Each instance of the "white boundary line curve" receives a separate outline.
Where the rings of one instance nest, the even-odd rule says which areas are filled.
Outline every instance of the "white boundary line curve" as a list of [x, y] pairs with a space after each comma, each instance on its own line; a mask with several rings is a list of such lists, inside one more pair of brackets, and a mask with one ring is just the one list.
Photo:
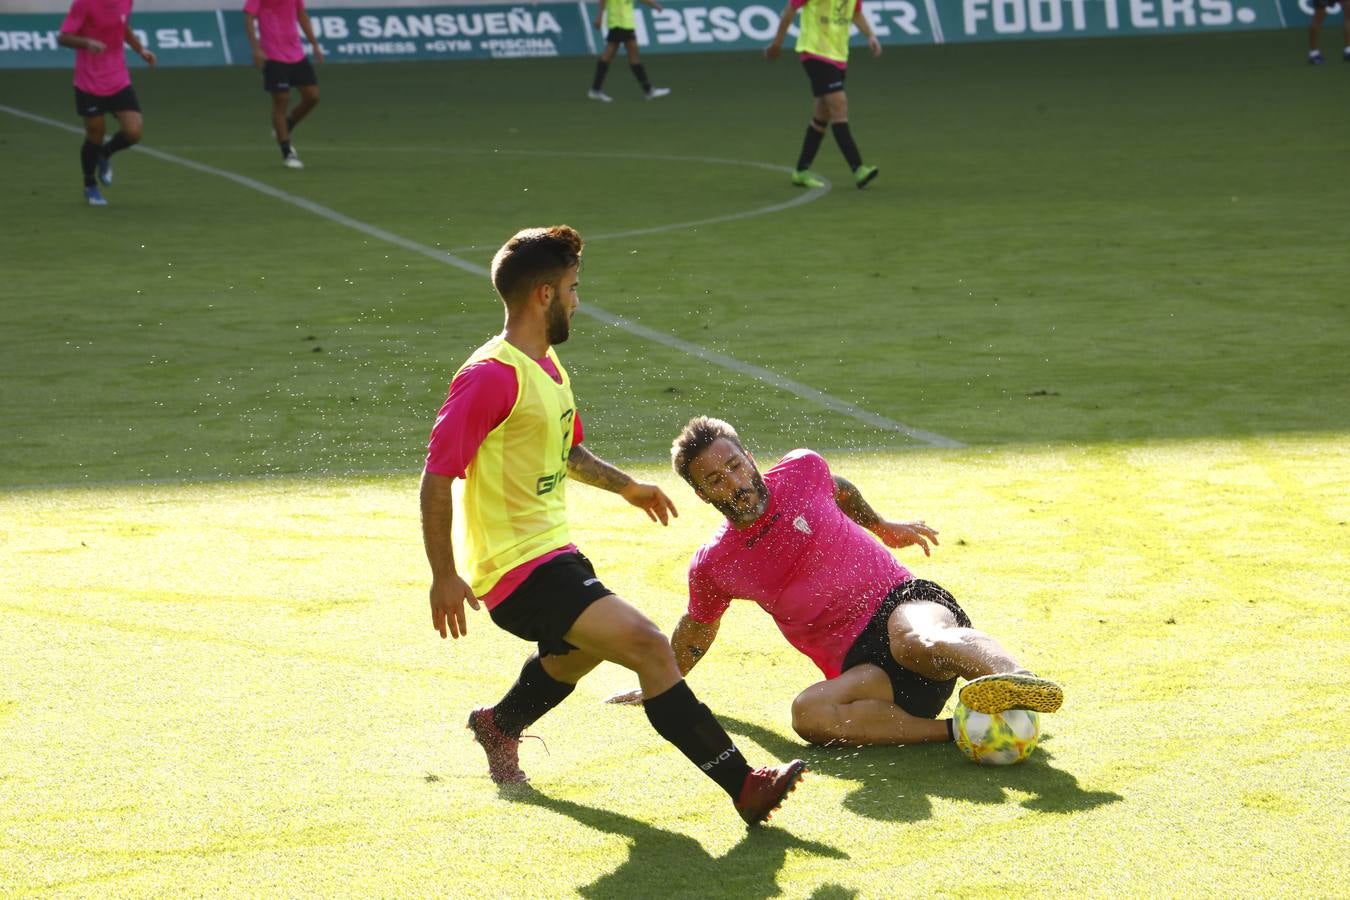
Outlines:
[[[592, 318], [721, 367], [753, 378], [861, 422], [933, 447], [958, 448], [965, 445], [942, 435], [915, 428], [865, 409], [764, 368], [649, 328], [590, 304], [583, 304], [577, 311]], [[305, 210], [326, 220], [481, 277], [488, 277], [490, 271], [485, 267], [362, 221], [252, 178], [138, 144], [135, 150], [160, 160], [221, 178]], [[78, 134], [84, 133], [81, 128], [1, 104], [0, 112], [40, 124]], [[752, 165], [772, 169], [779, 168], [761, 163]], [[788, 206], [805, 201], [799, 198]]]

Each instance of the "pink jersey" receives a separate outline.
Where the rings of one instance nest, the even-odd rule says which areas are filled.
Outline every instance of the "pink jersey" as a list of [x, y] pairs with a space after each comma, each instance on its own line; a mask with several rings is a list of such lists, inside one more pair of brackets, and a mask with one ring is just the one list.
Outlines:
[[[431, 433], [425, 467], [427, 472], [453, 478], [463, 478], [470, 463], [486, 436], [506, 419], [518, 398], [519, 388], [514, 368], [507, 364], [491, 358], [466, 367], [452, 380], [446, 401], [439, 412]], [[565, 552], [574, 552], [578, 548], [570, 544], [543, 554], [509, 571], [481, 598], [490, 610], [508, 596], [539, 566]], [[561, 383], [561, 374], [550, 358], [546, 356], [536, 360], [555, 382]], [[573, 423], [573, 446], [581, 443], [584, 435], [580, 415], [575, 415]]]
[[98, 40], [106, 46], [100, 54], [86, 49], [76, 49], [74, 86], [81, 91], [101, 97], [112, 96], [129, 86], [131, 82], [124, 54], [125, 35], [132, 8], [132, 0], [75, 0], [60, 28], [60, 32]]
[[814, 661], [828, 679], [839, 675], [844, 658], [890, 590], [913, 577], [876, 538], [845, 515], [835, 501], [835, 485], [825, 459], [810, 450], [794, 450], [763, 475], [770, 496], [766, 510], [749, 528], [735, 529], [726, 521], [712, 539], [695, 553], [690, 566], [688, 616], [704, 624], [718, 621], [734, 598], [754, 600], [771, 616], [789, 642]]
[[260, 44], [264, 57], [269, 60], [287, 63], [301, 62], [305, 56], [298, 28], [298, 13], [305, 8], [302, 0], [245, 0], [244, 13], [257, 17]]

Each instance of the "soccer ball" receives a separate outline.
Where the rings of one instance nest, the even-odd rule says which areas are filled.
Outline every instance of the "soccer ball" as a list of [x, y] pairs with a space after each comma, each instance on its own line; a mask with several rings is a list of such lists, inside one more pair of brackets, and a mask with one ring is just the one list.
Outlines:
[[966, 757], [977, 763], [988, 765], [1011, 765], [1025, 760], [1036, 746], [1040, 735], [1039, 716], [1034, 710], [1014, 709], [991, 715], [977, 712], [958, 702], [954, 710], [954, 729], [957, 746]]

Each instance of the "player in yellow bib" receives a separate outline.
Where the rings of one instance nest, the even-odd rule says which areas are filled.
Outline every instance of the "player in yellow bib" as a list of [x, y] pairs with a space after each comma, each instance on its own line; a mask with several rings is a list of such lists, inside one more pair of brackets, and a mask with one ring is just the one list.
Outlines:
[[861, 189], [878, 175], [878, 167], [865, 165], [849, 128], [847, 99], [844, 88], [847, 66], [850, 24], [855, 24], [866, 37], [873, 57], [881, 55], [881, 46], [862, 9], [861, 0], [789, 0], [782, 13], [776, 35], [764, 53], [771, 62], [779, 57], [784, 39], [797, 12], [801, 11], [800, 29], [796, 45], [804, 69], [811, 83], [814, 100], [812, 114], [792, 180], [794, 185], [810, 188], [824, 187], [824, 182], [810, 171], [828, 124], [853, 175], [856, 186]]
[[[605, 102], [612, 102], [613, 98], [602, 90], [609, 66], [616, 55], [620, 43], [625, 47], [632, 72], [640, 85], [646, 99], [653, 100], [669, 95], [670, 88], [653, 86], [640, 59], [635, 28], [634, 0], [600, 0], [593, 26], [600, 31], [608, 23], [609, 29], [606, 35], [606, 45], [597, 63], [592, 86], [588, 92], [589, 99]], [[659, 0], [641, 0], [645, 4], [658, 12], [664, 9]]]
[[[494, 256], [490, 276], [506, 310], [505, 330], [476, 350], [456, 373], [431, 435], [420, 495], [424, 543], [433, 576], [429, 595], [433, 625], [442, 637], [467, 634], [466, 602], [475, 610], [485, 603], [495, 624], [538, 647], [523, 666], [518, 680], [494, 706], [472, 710], [467, 724], [487, 755], [490, 775], [498, 783], [524, 782], [517, 750], [523, 730], [567, 698], [579, 679], [606, 660], [637, 673], [649, 723], [729, 794], [743, 820], [752, 825], [762, 822], [795, 786], [806, 765], [800, 760], [752, 771], [721, 725], [685, 684], [668, 640], [647, 617], [606, 588], [569, 536], [565, 498], [567, 481], [576, 480], [614, 492], [664, 526], [677, 510], [659, 486], [638, 482], [584, 448], [570, 380], [552, 347], [566, 341], [577, 305], [582, 240], [569, 226], [518, 231]], [[453, 488], [463, 479], [457, 502]]]

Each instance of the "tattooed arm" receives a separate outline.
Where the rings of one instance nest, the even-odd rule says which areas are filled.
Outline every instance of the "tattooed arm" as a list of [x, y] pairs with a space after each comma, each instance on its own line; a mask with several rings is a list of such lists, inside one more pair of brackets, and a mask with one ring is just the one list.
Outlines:
[[[671, 645], [675, 655], [678, 667], [682, 675], [687, 675], [700, 659], [707, 653], [719, 630], [720, 619], [709, 623], [698, 622], [686, 614], [681, 619], [671, 637]], [[643, 701], [643, 692], [639, 689], [614, 695], [606, 699], [606, 703], [621, 704], [635, 704]]]
[[619, 494], [632, 505], [645, 511], [652, 520], [667, 526], [670, 516], [679, 516], [675, 506], [658, 486], [638, 482], [625, 473], [591, 453], [583, 444], [576, 444], [570, 450], [567, 467], [569, 476], [580, 482]]
[[886, 545], [894, 549], [916, 544], [922, 548], [926, 556], [931, 555], [928, 541], [938, 545], [937, 532], [922, 521], [907, 523], [891, 522], [884, 520], [874, 511], [855, 485], [843, 477], [836, 475], [832, 477], [835, 484], [835, 497], [838, 507], [853, 521], [875, 534]]

